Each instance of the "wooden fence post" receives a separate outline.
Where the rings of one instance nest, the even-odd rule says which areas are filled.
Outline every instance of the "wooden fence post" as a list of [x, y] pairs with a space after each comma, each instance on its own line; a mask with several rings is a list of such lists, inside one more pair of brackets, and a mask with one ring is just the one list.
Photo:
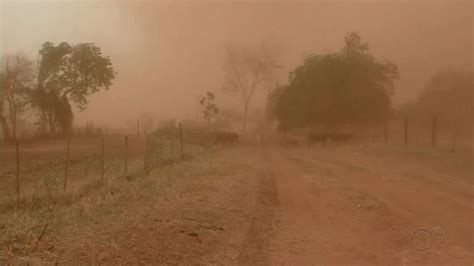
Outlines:
[[149, 171], [149, 160], [148, 155], [149, 157], [148, 150], [148, 139], [149, 137], [145, 135], [145, 147], [144, 164], [144, 174], [147, 175], [148, 175]]
[[137, 123], [137, 136], [140, 136], [140, 128], [139, 124], [140, 124], [138, 120]]
[[388, 141], [388, 123], [387, 119], [385, 119], [384, 126], [384, 142], [387, 143]]
[[261, 132], [260, 135], [260, 145], [263, 146], [263, 132]]
[[432, 128], [431, 143], [434, 148], [436, 145], [436, 136], [437, 118], [435, 114], [433, 117]]
[[179, 125], [179, 133], [180, 143], [181, 157], [182, 161], [184, 159], [184, 155], [183, 138], [183, 131], [181, 123], [177, 124]]
[[70, 144], [70, 135], [68, 135], [67, 140], [66, 155], [65, 170], [64, 183], [64, 187], [63, 188], [65, 192], [67, 185], [68, 170], [69, 166], [69, 162]]
[[456, 136], [455, 132], [453, 132], [452, 141], [452, 152], [455, 152], [456, 142]]
[[452, 133], [452, 143], [451, 152], [455, 152], [456, 142], [456, 131], [455, 126], [453, 126]]
[[124, 151], [125, 149], [124, 154], [124, 173], [127, 174], [128, 170], [128, 136], [125, 136], [125, 144]]
[[104, 147], [105, 141], [104, 137], [102, 137], [101, 152], [101, 179], [103, 182], [104, 176], [104, 171], [105, 173], [104, 164], [105, 158], [104, 160], [105, 153], [104, 155], [105, 151]]
[[148, 153], [147, 155], [148, 144], [148, 140], [145, 134], [145, 156], [143, 156], [143, 173], [146, 177], [147, 173], [147, 163], [148, 157], [147, 159]]
[[404, 120], [404, 143], [407, 144], [408, 144], [408, 124], [407, 115], [405, 115]]
[[175, 137], [173, 132], [171, 135], [171, 152], [172, 160], [173, 160], [175, 156], [174, 145], [174, 141]]
[[19, 205], [20, 201], [20, 156], [19, 141], [17, 140], [15, 141], [16, 153], [16, 185], [17, 201], [17, 205]]

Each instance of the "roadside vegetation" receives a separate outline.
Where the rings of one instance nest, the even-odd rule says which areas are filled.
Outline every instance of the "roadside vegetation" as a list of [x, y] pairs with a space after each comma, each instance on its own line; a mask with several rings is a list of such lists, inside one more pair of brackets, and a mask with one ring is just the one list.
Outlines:
[[[54, 234], [66, 226], [73, 224], [79, 224], [83, 221], [99, 220], [131, 203], [143, 200], [151, 196], [164, 195], [169, 188], [177, 183], [183, 181], [197, 171], [186, 162], [209, 156], [202, 146], [186, 143], [184, 158], [180, 154], [178, 141], [156, 134], [149, 137], [148, 152], [145, 138], [135, 137], [130, 139], [130, 146], [126, 154], [123, 148], [123, 136], [106, 136], [105, 174], [101, 180], [101, 157], [96, 148], [100, 145], [100, 140], [88, 139], [72, 139], [72, 151], [77, 150], [70, 162], [67, 189], [63, 188], [65, 163], [60, 152], [46, 148], [40, 152], [50, 154], [51, 158], [44, 159], [37, 156], [23, 160], [22, 170], [20, 202], [16, 200], [14, 184], [14, 161], [3, 165], [1, 170], [0, 225], [1, 234], [0, 241], [0, 261], [18, 263], [28, 262], [28, 258], [39, 252], [48, 257], [48, 250], [41, 250], [48, 247], [39, 244], [45, 234]], [[127, 173], [124, 169], [125, 158], [127, 162]], [[145, 150], [149, 154], [145, 163]]]

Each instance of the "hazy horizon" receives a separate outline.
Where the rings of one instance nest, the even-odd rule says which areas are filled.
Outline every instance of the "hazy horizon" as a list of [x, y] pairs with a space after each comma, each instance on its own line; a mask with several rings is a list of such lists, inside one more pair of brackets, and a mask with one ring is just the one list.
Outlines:
[[335, 52], [343, 46], [344, 35], [349, 32], [358, 32], [378, 59], [387, 59], [398, 65], [400, 70], [400, 79], [393, 101], [396, 105], [413, 99], [430, 76], [439, 69], [450, 67], [473, 69], [472, 61], [473, 55], [472, 3], [465, 1], [450, 2], [446, 1], [427, 2], [385, 1], [378, 3], [370, 1], [340, 1], [332, 4], [326, 1], [288, 2], [253, 1], [201, 2], [154, 2], [74, 1], [68, 2], [46, 1], [1, 1], [1, 54], [24, 52], [35, 61], [41, 44], [47, 41], [58, 43], [64, 41], [70, 43], [94, 42], [110, 57], [118, 75], [109, 91], [92, 96], [86, 111], [74, 113], [77, 123], [82, 124], [86, 121], [93, 121], [98, 124], [105, 123], [114, 126], [124, 126], [124, 121], [133, 120], [142, 113], [150, 113], [159, 119], [195, 117], [196, 96], [209, 91], [216, 92], [218, 104], [240, 110], [234, 99], [227, 96], [221, 91], [223, 74], [222, 63], [225, 49], [229, 43], [251, 44], [265, 41], [274, 43], [281, 48], [281, 69], [273, 82], [267, 85], [268, 89], [259, 91], [251, 106], [252, 110], [263, 109], [267, 92], [275, 87], [275, 83], [283, 84], [287, 82], [288, 72], [301, 63], [306, 54], [325, 52]]

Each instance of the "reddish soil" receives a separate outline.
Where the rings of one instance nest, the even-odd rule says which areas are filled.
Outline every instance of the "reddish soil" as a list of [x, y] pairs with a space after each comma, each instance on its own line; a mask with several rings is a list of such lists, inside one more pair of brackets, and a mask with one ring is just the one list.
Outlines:
[[[90, 219], [87, 224], [71, 225], [62, 231], [49, 236], [42, 245], [52, 245], [59, 255], [58, 262], [101, 263], [126, 263], [276, 265], [313, 265], [317, 264], [372, 265], [470, 265], [474, 262], [474, 187], [472, 181], [472, 167], [465, 175], [471, 179], [460, 178], [457, 172], [436, 170], [439, 162], [435, 160], [421, 162], [403, 157], [365, 152], [359, 147], [328, 147], [324, 149], [288, 148], [268, 145], [264, 147], [236, 147], [214, 151], [210, 157], [195, 163], [202, 164], [203, 171], [184, 177], [194, 182], [192, 186], [185, 188], [175, 185], [165, 196], [161, 195], [144, 202], [132, 202], [123, 206], [122, 210], [103, 220]], [[425, 234], [419, 228], [428, 229]]]
[[[418, 264], [433, 265], [438, 264], [470, 265], [474, 260], [474, 227], [473, 186], [468, 184], [452, 184], [448, 181], [441, 183], [433, 183], [432, 171], [420, 167], [415, 171], [410, 168], [408, 163], [397, 162], [396, 168], [380, 159], [361, 158], [349, 152], [335, 151], [307, 151], [292, 153], [291, 157], [297, 164], [288, 161], [286, 152], [276, 149], [269, 149], [264, 152], [276, 184], [279, 203], [275, 216], [275, 237], [270, 241], [269, 252], [269, 264], [309, 265], [314, 264], [370, 264], [397, 265]], [[432, 247], [424, 253], [414, 250], [410, 245], [410, 234], [421, 226], [430, 229], [438, 227], [444, 231], [444, 239], [431, 235]], [[426, 243], [418, 243], [422, 246]]]

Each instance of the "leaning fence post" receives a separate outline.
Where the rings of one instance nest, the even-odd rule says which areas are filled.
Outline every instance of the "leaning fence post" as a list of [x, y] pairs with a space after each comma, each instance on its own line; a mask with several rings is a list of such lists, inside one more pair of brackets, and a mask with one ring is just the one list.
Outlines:
[[177, 124], [179, 125], [179, 131], [180, 143], [181, 157], [182, 161], [184, 158], [184, 154], [183, 139], [183, 131], [181, 123]]
[[17, 140], [15, 141], [16, 153], [16, 185], [17, 201], [17, 205], [19, 205], [20, 201], [20, 156], [19, 141]]
[[405, 115], [404, 120], [404, 143], [407, 144], [408, 144], [408, 126], [407, 115]]
[[437, 146], [436, 145], [436, 134], [437, 118], [435, 114], [433, 117], [432, 127], [432, 131], [431, 142], [433, 147]]
[[127, 174], [128, 170], [128, 136], [125, 136], [125, 144], [124, 149], [125, 147], [124, 158], [124, 173]]
[[66, 154], [65, 171], [64, 181], [64, 185], [63, 189], [66, 190], [67, 184], [68, 171], [69, 165], [69, 161], [70, 143], [70, 136], [68, 136], [67, 141]]
[[101, 179], [103, 182], [104, 176], [104, 171], [105, 173], [104, 164], [104, 159], [105, 161], [104, 156], [105, 156], [104, 152], [105, 148], [104, 150], [104, 145], [105, 141], [103, 136], [102, 138], [101, 151]]

